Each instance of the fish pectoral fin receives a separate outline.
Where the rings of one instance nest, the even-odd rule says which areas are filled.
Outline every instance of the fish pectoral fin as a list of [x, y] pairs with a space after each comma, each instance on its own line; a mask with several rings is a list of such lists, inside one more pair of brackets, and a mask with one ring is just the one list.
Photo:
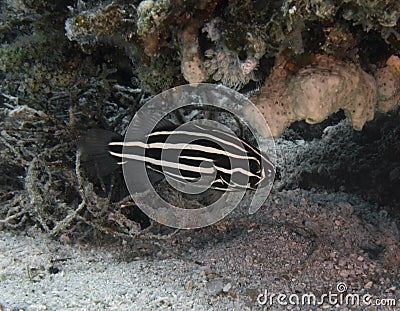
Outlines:
[[147, 174], [150, 181], [153, 185], [165, 178], [164, 174], [163, 174], [157, 170], [149, 166], [147, 166]]

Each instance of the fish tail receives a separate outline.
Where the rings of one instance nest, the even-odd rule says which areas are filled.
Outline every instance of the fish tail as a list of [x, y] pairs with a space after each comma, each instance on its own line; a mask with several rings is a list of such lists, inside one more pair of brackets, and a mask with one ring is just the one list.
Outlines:
[[110, 151], [109, 143], [113, 141], [122, 141], [123, 137], [111, 131], [100, 129], [90, 129], [86, 134], [79, 139], [78, 144], [78, 149], [81, 155], [81, 165], [83, 169], [88, 176], [100, 178], [108, 175], [114, 172], [119, 167], [119, 163], [118, 159], [111, 155], [109, 151]]

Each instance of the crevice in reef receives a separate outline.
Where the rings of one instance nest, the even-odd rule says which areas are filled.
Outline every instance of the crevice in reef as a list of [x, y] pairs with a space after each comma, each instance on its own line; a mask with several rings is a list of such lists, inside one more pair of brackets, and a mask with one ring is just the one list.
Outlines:
[[341, 191], [355, 194], [365, 200], [378, 205], [392, 214], [400, 217], [400, 126], [398, 122], [400, 108], [393, 112], [386, 115], [379, 115], [376, 120], [366, 125], [363, 131], [359, 132], [354, 131], [345, 119], [336, 125], [329, 126], [324, 129], [321, 138], [316, 137], [307, 141], [307, 136], [300, 126], [295, 127], [290, 130], [298, 135], [299, 140], [279, 140], [278, 144], [287, 156], [283, 170], [280, 189], [291, 189], [300, 188], [309, 190], [314, 189], [321, 191], [336, 192]]
[[345, 119], [344, 111], [340, 111], [330, 116], [325, 120], [320, 123], [314, 124], [307, 124], [304, 120], [295, 122], [282, 134], [282, 138], [293, 141], [293, 140], [297, 140], [302, 139], [306, 141], [310, 141], [314, 139], [321, 139], [325, 128], [331, 126], [338, 124], [341, 120]]

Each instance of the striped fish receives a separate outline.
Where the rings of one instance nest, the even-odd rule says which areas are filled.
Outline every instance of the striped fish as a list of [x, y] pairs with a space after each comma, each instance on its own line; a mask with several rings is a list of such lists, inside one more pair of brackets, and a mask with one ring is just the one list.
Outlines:
[[[168, 121], [163, 120], [162, 124], [157, 126], [154, 131], [142, 139], [135, 141], [122, 141], [121, 137], [117, 137], [108, 131], [98, 130], [89, 134], [90, 142], [86, 141], [86, 148], [82, 145], [81, 150], [90, 149], [87, 145], [93, 145], [91, 142], [96, 141], [98, 145], [97, 150], [98, 159], [102, 149], [108, 150], [109, 154], [118, 159], [120, 164], [129, 161], [137, 161], [144, 162], [148, 170], [158, 173], [158, 181], [163, 177], [167, 177], [179, 183], [195, 183], [199, 188], [229, 191], [235, 191], [249, 189], [255, 190], [260, 186], [266, 185], [273, 181], [275, 171], [274, 166], [269, 159], [262, 154], [259, 150], [244, 140], [228, 132], [208, 126], [192, 123], [188, 126], [179, 127]], [[109, 163], [106, 171], [99, 175], [104, 175], [116, 164]], [[103, 136], [106, 140], [99, 146], [100, 139], [94, 137]], [[157, 181], [153, 178], [152, 182]], [[96, 166], [100, 168], [101, 164]]]

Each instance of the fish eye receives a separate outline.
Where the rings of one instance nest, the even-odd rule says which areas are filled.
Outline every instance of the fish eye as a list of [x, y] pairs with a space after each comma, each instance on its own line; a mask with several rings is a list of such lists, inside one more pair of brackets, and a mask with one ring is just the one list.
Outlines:
[[251, 172], [255, 173], [259, 173], [261, 171], [260, 168], [259, 162], [258, 164], [256, 161], [250, 161], [250, 163], [249, 167]]

